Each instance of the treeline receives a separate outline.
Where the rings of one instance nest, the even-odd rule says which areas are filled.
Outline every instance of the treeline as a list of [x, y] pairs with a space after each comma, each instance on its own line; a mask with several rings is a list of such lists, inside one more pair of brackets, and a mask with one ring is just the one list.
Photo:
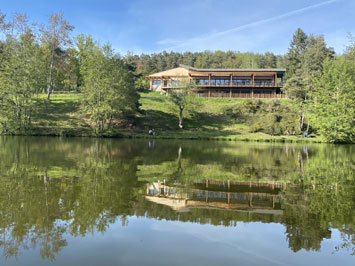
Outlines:
[[48, 104], [53, 91], [74, 91], [83, 93], [81, 110], [89, 119], [95, 131], [99, 134], [113, 126], [113, 121], [119, 119], [133, 117], [138, 110], [138, 103], [139, 95], [135, 89], [132, 68], [108, 45], [101, 46], [89, 36], [79, 35], [75, 38], [71, 38], [71, 33], [74, 28], [64, 18], [62, 13], [51, 15], [46, 25], [38, 25], [30, 24], [26, 15], [16, 14], [9, 18], [0, 12], [0, 133], [11, 134], [28, 134], [31, 129], [33, 114], [36, 110], [36, 104], [40, 99], [37, 94], [47, 93]]
[[164, 52], [149, 55], [147, 54], [136, 55], [129, 53], [125, 56], [126, 60], [133, 66], [138, 73], [149, 74], [177, 67], [181, 64], [187, 65], [198, 68], [282, 68], [286, 66], [285, 56], [281, 55], [276, 55], [270, 52], [266, 52], [265, 54], [251, 53], [246, 53], [231, 51], [214, 51], [194, 52], [196, 53], [188, 52], [181, 53], [175, 52], [170, 52], [162, 51]]

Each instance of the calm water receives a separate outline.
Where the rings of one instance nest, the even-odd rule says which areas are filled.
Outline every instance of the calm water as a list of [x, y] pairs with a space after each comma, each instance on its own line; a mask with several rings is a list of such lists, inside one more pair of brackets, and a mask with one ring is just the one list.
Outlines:
[[205, 265], [355, 265], [355, 218], [354, 214], [355, 188], [355, 146], [272, 144], [249, 143], [146, 140], [133, 140], [62, 138], [0, 137], [0, 244], [1, 250], [0, 265]]

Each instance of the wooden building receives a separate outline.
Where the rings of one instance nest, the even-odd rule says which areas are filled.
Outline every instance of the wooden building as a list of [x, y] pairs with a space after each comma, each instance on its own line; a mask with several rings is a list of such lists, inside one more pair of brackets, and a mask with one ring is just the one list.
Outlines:
[[180, 65], [179, 67], [150, 75], [146, 77], [150, 83], [150, 90], [156, 91], [167, 92], [171, 89], [179, 87], [183, 81], [187, 81], [192, 84], [197, 96], [208, 97], [246, 98], [284, 98], [287, 96], [282, 93], [281, 89], [283, 85], [283, 77], [286, 69], [200, 69], [184, 65]]

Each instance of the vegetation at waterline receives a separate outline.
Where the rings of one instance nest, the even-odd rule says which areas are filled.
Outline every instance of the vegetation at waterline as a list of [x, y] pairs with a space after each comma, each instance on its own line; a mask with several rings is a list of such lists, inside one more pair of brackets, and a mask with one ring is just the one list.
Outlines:
[[[286, 100], [261, 100], [218, 98], [195, 98], [193, 108], [187, 108], [184, 112], [184, 130], [177, 130], [179, 119], [176, 115], [178, 111], [178, 107], [172, 104], [169, 98], [158, 93], [157, 92], [141, 92], [139, 102], [141, 111], [129, 125], [125, 122], [101, 133], [102, 136], [121, 136], [148, 137], [148, 130], [154, 128], [157, 133], [156, 138], [216, 139], [235, 140], [295, 141], [321, 141], [321, 137], [302, 139], [301, 134], [297, 129], [297, 113], [291, 102]], [[86, 94], [52, 94], [50, 104], [46, 99], [46, 94], [40, 94], [36, 100], [31, 131], [31, 135], [74, 136], [96, 136], [92, 129], [89, 115], [79, 106]], [[287, 127], [296, 132], [296, 136], [284, 137], [284, 132]]]
[[[355, 41], [350, 35], [350, 44], [343, 55], [335, 55], [332, 49], [327, 46], [323, 37], [305, 34], [301, 29], [296, 30], [290, 45], [289, 52], [285, 55], [242, 53], [237, 52], [207, 51], [199, 53], [162, 53], [150, 55], [133, 55], [129, 53], [123, 57], [115, 53], [109, 45], [100, 45], [89, 36], [79, 35], [75, 37], [70, 36], [73, 28], [64, 18], [62, 13], [51, 15], [47, 25], [33, 26], [25, 15], [16, 14], [11, 19], [0, 13], [0, 134], [45, 135], [81, 135], [106, 136], [145, 135], [149, 128], [153, 127], [159, 128], [161, 135], [165, 137], [244, 139], [275, 139], [272, 135], [282, 135], [287, 128], [299, 134], [304, 131], [321, 136], [326, 142], [355, 142], [355, 56]], [[284, 89], [291, 100], [264, 102], [247, 100], [205, 99], [189, 97], [188, 101], [180, 101], [181, 97], [171, 97], [172, 101], [168, 101], [156, 95], [152, 96], [143, 92], [147, 85], [144, 75], [174, 67], [180, 63], [188, 64], [195, 67], [258, 68], [287, 68], [287, 75]], [[54, 91], [74, 92], [80, 94], [68, 96], [53, 96]], [[144, 97], [139, 100], [139, 90]], [[182, 126], [183, 118], [186, 123]]]

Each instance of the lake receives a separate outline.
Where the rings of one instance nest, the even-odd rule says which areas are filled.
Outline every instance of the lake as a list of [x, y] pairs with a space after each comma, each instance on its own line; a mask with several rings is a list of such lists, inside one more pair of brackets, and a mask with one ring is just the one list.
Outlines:
[[301, 144], [280, 144], [212, 141], [103, 139], [83, 138], [7, 137], [0, 137], [0, 242], [1, 252], [0, 265], [155, 265], [313, 265], [355, 265], [355, 177], [355, 145]]

